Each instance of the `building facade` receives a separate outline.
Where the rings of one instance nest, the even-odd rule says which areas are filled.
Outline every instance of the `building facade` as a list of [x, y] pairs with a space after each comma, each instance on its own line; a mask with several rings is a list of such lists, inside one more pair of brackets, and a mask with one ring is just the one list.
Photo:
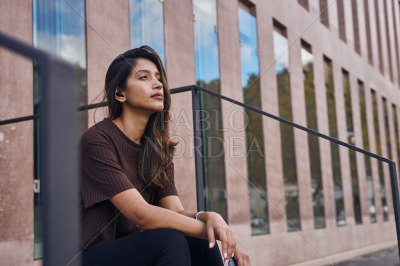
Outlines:
[[[400, 104], [400, 2], [396, 0], [373, 1], [363, 0], [287, 0], [283, 1], [239, 0], [31, 0], [8, 0], [0, 2], [0, 31], [71, 62], [78, 68], [79, 105], [101, 101], [106, 69], [116, 56], [131, 48], [146, 44], [156, 49], [165, 63], [170, 88], [195, 84], [314, 130], [399, 162], [400, 156], [399, 108]], [[251, 257], [252, 265], [326, 265], [379, 249], [397, 245], [389, 171], [386, 164], [237, 106], [202, 93], [202, 140], [205, 202], [206, 210], [218, 211], [234, 230]], [[40, 179], [38, 140], [38, 122], [27, 121], [0, 127], [0, 265], [41, 265], [40, 193], [32, 191], [32, 181]], [[33, 62], [0, 47], [0, 93], [0, 120], [39, 113], [37, 66]], [[190, 92], [172, 95], [171, 138], [179, 142], [174, 160], [176, 185], [184, 207], [190, 210], [196, 210], [194, 145], [191, 97]], [[80, 114], [81, 131], [99, 121], [106, 115], [103, 109]]]

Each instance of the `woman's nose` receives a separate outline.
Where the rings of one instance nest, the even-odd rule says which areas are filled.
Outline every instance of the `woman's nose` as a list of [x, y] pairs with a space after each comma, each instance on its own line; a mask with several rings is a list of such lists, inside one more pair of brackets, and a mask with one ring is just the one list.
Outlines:
[[161, 89], [163, 86], [163, 84], [157, 79], [155, 79], [153, 86], [154, 89]]

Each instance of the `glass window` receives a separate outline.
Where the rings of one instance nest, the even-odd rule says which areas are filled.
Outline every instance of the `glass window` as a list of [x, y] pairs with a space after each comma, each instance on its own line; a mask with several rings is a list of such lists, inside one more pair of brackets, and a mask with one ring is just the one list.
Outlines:
[[163, 1], [157, 0], [129, 0], [130, 16], [130, 28], [131, 48], [135, 48], [139, 47], [143, 45], [147, 45], [151, 47], [157, 52], [165, 65], [164, 37]]
[[[211, 210], [220, 213], [227, 221], [227, 207], [226, 196], [225, 173], [224, 150], [224, 143], [222, 125], [221, 102], [218, 98], [205, 93], [200, 93], [203, 121], [207, 120], [211, 123], [203, 123], [202, 131], [202, 135], [204, 143], [203, 148], [203, 164], [204, 168], [205, 204], [206, 210]], [[195, 58], [196, 60], [196, 79], [197, 85], [220, 94], [220, 82], [219, 63], [217, 25], [216, 0], [193, 0], [193, 10], [195, 18], [194, 25]]]
[[298, 3], [302, 6], [307, 10], [309, 10], [309, 5], [308, 0], [298, 0]]
[[345, 42], [346, 42], [346, 29], [345, 20], [344, 5], [344, 1], [342, 0], [337, 0], [336, 3], [337, 3], [338, 19], [339, 37], [339, 38]]
[[[395, 104], [392, 104], [393, 119], [394, 123], [395, 136], [397, 155], [397, 159], [398, 161], [397, 164], [399, 170], [400, 154], [400, 141], [399, 134], [400, 134], [399, 130], [398, 121], [397, 108]], [[398, 171], [397, 170], [398, 176], [400, 176], [400, 172]]]
[[[335, 205], [336, 209], [336, 213], [337, 225], [341, 226], [346, 224], [344, 207], [343, 192], [341, 172], [340, 156], [339, 151], [339, 146], [331, 141], [331, 154], [332, 170], [334, 185]], [[336, 114], [336, 108], [334, 88], [334, 82], [333, 75], [332, 62], [329, 58], [325, 57], [324, 58], [325, 85], [327, 104], [328, 114], [329, 132], [331, 137], [338, 139], [337, 119]]]
[[391, 159], [392, 159], [391, 141], [390, 136], [390, 132], [389, 121], [387, 103], [386, 98], [382, 97], [382, 101], [384, 113], [385, 130], [386, 142], [388, 158]]
[[[320, 155], [319, 140], [317, 136], [308, 133], [308, 139], [310, 162], [312, 193], [313, 202], [314, 222], [314, 228], [325, 228], [324, 202], [323, 187], [321, 166], [320, 159]], [[313, 66], [314, 57], [312, 53], [311, 46], [303, 41], [302, 40], [301, 56], [304, 79], [304, 88], [306, 105], [307, 127], [314, 130], [318, 131], [315, 91], [314, 82], [314, 73]]]
[[[282, 123], [280, 124], [282, 159], [285, 191], [286, 205], [287, 226], [289, 231], [299, 230], [301, 228], [299, 206], [297, 176], [294, 135], [293, 128], [290, 126]], [[288, 40], [286, 36], [286, 28], [274, 20], [273, 43], [274, 41], [274, 57], [276, 62], [275, 66], [278, 90], [279, 112], [280, 117], [293, 122], [291, 100], [291, 95], [289, 67]]]
[[[371, 90], [373, 113], [373, 117], [375, 133], [376, 151], [377, 155], [382, 155], [381, 148], [380, 135], [379, 122], [378, 113], [378, 109], [376, 93], [375, 91]], [[383, 214], [384, 221], [388, 221], [388, 209], [386, 197], [386, 194], [384, 178], [383, 163], [382, 161], [378, 161], [379, 172], [380, 190], [382, 206]]]
[[328, 28], [329, 28], [329, 18], [328, 5], [328, 1], [326, 0], [319, 0], [320, 16], [320, 22], [325, 26]]
[[[369, 211], [370, 222], [372, 223], [376, 222], [376, 211], [375, 204], [374, 189], [372, 177], [371, 160], [370, 156], [364, 156], [364, 160], [366, 173], [366, 182], [367, 192]], [[369, 138], [368, 127], [367, 123], [368, 123], [366, 107], [366, 98], [364, 88], [364, 84], [360, 81], [358, 81], [359, 101], [360, 107], [361, 123], [362, 129], [363, 149], [370, 151]]]
[[[265, 163], [262, 119], [262, 115], [245, 109], [248, 118], [246, 132], [246, 147], [248, 171], [251, 224], [252, 234], [258, 234], [269, 233], [269, 222], [267, 198]], [[257, 22], [255, 17], [240, 7], [238, 8], [239, 26], [239, 31], [241, 44], [240, 48], [241, 60], [241, 71], [244, 100], [245, 103], [256, 108], [261, 109], [261, 102], [260, 85], [258, 77], [259, 75], [259, 67], [257, 31]]]
[[[353, 202], [354, 216], [356, 224], [362, 224], [362, 218], [360, 200], [357, 163], [356, 157], [356, 153], [353, 149], [348, 149], [349, 153], [350, 162], [351, 178], [352, 186]], [[353, 116], [351, 94], [351, 89], [350, 85], [349, 74], [347, 71], [343, 70], [343, 85], [345, 105], [346, 118], [347, 128], [347, 140], [349, 144], [355, 145], [355, 136], [354, 131]]]
[[[81, 105], [87, 104], [87, 82], [86, 59], [86, 42], [85, 19], [85, 0], [71, 0], [67, 1], [59, 0], [33, 0], [32, 4], [33, 10], [33, 42], [34, 46], [53, 54], [70, 62], [76, 66], [78, 73], [78, 104]], [[41, 203], [40, 194], [34, 194], [35, 236], [35, 242], [34, 257], [38, 258], [42, 256], [41, 245], [42, 242], [40, 228], [40, 211]], [[39, 126], [40, 120], [36, 120], [34, 124], [34, 179], [40, 179], [39, 158]], [[40, 101], [39, 94], [38, 66], [34, 63], [34, 110], [37, 115], [39, 112], [39, 105]], [[87, 112], [81, 112], [80, 121], [81, 121], [80, 128], [82, 132], [87, 126]]]

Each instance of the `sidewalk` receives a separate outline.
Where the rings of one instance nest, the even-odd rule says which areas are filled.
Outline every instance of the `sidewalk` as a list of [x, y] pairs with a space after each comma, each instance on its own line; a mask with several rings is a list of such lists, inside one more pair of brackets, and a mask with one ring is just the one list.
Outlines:
[[376, 265], [383, 266], [400, 266], [398, 249], [397, 246], [392, 248], [386, 249], [354, 258], [350, 260], [335, 264], [337, 266], [378, 266]]

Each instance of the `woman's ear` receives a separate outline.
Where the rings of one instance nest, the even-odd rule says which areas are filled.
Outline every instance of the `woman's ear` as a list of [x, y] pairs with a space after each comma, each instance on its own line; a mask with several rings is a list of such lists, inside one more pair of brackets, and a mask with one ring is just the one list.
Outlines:
[[119, 88], [118, 86], [115, 91], [115, 99], [120, 102], [124, 102], [126, 99], [124, 95]]

